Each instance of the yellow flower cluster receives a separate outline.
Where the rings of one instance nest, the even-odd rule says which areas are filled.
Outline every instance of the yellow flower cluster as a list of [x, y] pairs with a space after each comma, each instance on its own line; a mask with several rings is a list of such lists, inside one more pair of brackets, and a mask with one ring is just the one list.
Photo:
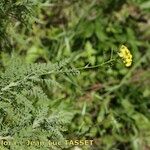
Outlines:
[[126, 67], [130, 67], [132, 63], [132, 55], [129, 50], [126, 46], [122, 45], [120, 48], [118, 55], [122, 58], [124, 63]]

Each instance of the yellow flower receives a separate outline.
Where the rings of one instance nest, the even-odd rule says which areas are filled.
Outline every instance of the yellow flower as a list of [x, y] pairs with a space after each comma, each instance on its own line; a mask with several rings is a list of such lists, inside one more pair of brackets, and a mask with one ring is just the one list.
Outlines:
[[127, 67], [131, 66], [132, 62], [132, 55], [129, 50], [126, 46], [122, 45], [119, 50], [119, 51], [118, 55], [122, 58], [125, 65]]

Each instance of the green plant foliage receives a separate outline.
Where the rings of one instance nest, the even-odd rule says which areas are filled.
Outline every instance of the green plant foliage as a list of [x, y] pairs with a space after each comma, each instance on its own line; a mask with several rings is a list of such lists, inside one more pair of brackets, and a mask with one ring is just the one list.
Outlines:
[[[26, 5], [27, 11], [23, 19], [28, 27], [28, 15], [32, 12], [36, 12], [28, 29], [20, 24], [20, 18], [14, 20], [12, 16], [5, 21], [13, 23], [13, 26], [9, 26], [9, 36], [5, 28], [4, 32], [11, 43], [12, 48], [11, 51], [15, 51], [20, 59], [9, 63], [11, 55], [6, 51], [0, 53], [0, 60], [1, 74], [0, 78], [1, 114], [1, 133], [0, 138], [10, 139], [12, 138], [18, 140], [31, 138], [41, 140], [66, 138], [71, 140], [78, 139], [94, 139], [94, 145], [72, 145], [68, 149], [74, 150], [78, 149], [85, 150], [111, 150], [115, 149], [124, 150], [146, 150], [150, 149], [150, 115], [149, 111], [150, 103], [150, 70], [149, 66], [150, 60], [150, 14], [149, 0], [49, 0], [36, 1], [36, 6], [34, 1], [27, 2], [30, 6]], [[125, 45], [129, 50], [132, 56], [132, 66], [126, 67], [118, 55], [119, 49], [121, 45]], [[40, 147], [34, 146], [30, 147], [17, 145], [19, 147], [11, 147], [11, 149], [40, 149]], [[51, 63], [58, 62], [69, 56], [69, 63]], [[69, 123], [69, 130], [65, 132], [66, 123], [73, 117], [72, 122]], [[63, 143], [59, 149], [65, 149]], [[72, 76], [79, 74], [78, 68], [81, 74], [78, 76]], [[41, 149], [50, 149], [42, 146]], [[57, 147], [49, 147], [53, 150]], [[15, 6], [18, 3], [13, 1]], [[7, 42], [2, 45], [7, 46]], [[7, 145], [4, 149], [9, 149]]]
[[21, 27], [23, 25], [27, 26], [28, 23], [30, 18], [33, 13], [32, 9], [34, 9], [36, 5], [36, 3], [35, 2], [31, 0], [32, 1], [24, 0], [1, 0], [0, 3], [0, 49], [3, 50], [10, 50], [11, 47], [10, 42], [10, 38], [8, 38], [9, 34], [10, 30], [9, 32], [10, 27], [15, 25], [15, 23], [19, 21]]
[[[43, 141], [53, 140], [55, 141], [64, 142], [64, 137], [62, 132], [66, 131], [66, 126], [70, 121], [72, 117], [73, 112], [66, 112], [52, 107], [53, 102], [46, 93], [46, 88], [50, 89], [47, 85], [52, 82], [54, 87], [55, 81], [50, 78], [51, 74], [59, 75], [66, 72], [72, 74], [74, 69], [67, 69], [66, 65], [69, 63], [69, 59], [63, 60], [60, 62], [53, 64], [49, 63], [47, 64], [43, 63], [39, 64], [27, 64], [22, 61], [18, 57], [13, 57], [8, 63], [5, 67], [5, 71], [1, 73], [0, 80], [0, 129], [1, 127], [0, 136], [1, 140], [5, 140], [5, 137], [8, 137], [8, 140], [13, 139], [18, 143], [25, 142], [28, 140]], [[16, 149], [23, 148], [22, 144], [9, 145], [8, 148], [12, 149]], [[43, 147], [38, 147], [35, 149], [43, 149]], [[32, 146], [27, 147], [31, 150]], [[61, 147], [64, 147], [64, 144], [61, 144]], [[28, 145], [24, 144], [24, 149], [26, 146]], [[47, 147], [46, 143], [44, 146]]]

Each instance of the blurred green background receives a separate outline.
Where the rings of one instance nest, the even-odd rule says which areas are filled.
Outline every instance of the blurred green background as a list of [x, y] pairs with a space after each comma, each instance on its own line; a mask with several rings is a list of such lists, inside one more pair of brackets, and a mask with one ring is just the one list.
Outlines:
[[[66, 76], [66, 81], [62, 80], [59, 84], [59, 86], [55, 86], [50, 90], [51, 94], [51, 99], [58, 101], [60, 109], [74, 112], [74, 117], [69, 127], [67, 138], [74, 139], [94, 139], [94, 146], [80, 146], [81, 150], [110, 150], [114, 149], [125, 150], [150, 150], [150, 64], [150, 1], [146, 0], [58, 0], [44, 0], [36, 2], [36, 6], [32, 6], [30, 11], [31, 15], [26, 18], [28, 22], [22, 25], [19, 21], [12, 20], [6, 29], [7, 33], [6, 38], [10, 44], [9, 48], [1, 49], [1, 66], [4, 66], [10, 57], [11, 53], [18, 53], [27, 63], [32, 63], [56, 62], [68, 57], [72, 59], [72, 65], [78, 68], [83, 68], [78, 76]], [[119, 58], [117, 53], [122, 44], [127, 45], [133, 56], [133, 63], [131, 67], [127, 68]], [[90, 67], [100, 65], [99, 67]]]

